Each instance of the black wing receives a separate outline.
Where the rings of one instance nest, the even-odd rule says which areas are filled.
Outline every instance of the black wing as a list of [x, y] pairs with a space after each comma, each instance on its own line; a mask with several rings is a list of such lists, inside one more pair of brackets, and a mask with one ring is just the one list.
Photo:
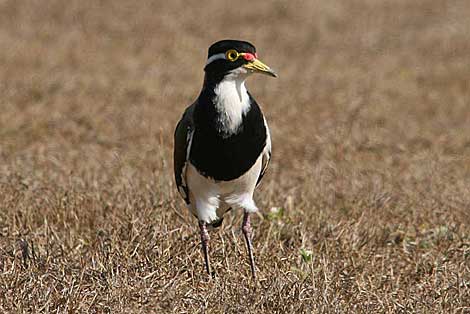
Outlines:
[[176, 127], [174, 135], [174, 172], [176, 184], [179, 192], [187, 204], [189, 204], [189, 191], [186, 182], [186, 164], [189, 156], [189, 152], [193, 130], [193, 115], [195, 104], [193, 104], [186, 109], [182, 117]]
[[256, 186], [258, 186], [267, 170], [271, 157], [271, 138], [269, 128], [267, 124], [266, 120], [264, 117], [264, 122], [266, 130], [267, 135], [266, 138], [266, 144], [264, 149], [262, 153], [262, 168], [256, 184]]

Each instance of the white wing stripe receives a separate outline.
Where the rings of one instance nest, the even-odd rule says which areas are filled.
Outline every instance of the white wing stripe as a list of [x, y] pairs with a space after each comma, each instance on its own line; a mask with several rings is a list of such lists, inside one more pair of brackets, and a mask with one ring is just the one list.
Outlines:
[[[187, 165], [189, 161], [190, 150], [192, 142], [193, 136], [193, 131], [191, 130], [189, 130], [187, 134], [187, 143], [186, 156], [186, 162], [185, 162], [181, 172], [181, 178], [182, 186], [186, 187], [187, 189], [186, 175]], [[180, 190], [180, 194], [182, 194], [184, 198], [187, 198], [188, 197], [185, 192], [184, 195], [183, 195]]]

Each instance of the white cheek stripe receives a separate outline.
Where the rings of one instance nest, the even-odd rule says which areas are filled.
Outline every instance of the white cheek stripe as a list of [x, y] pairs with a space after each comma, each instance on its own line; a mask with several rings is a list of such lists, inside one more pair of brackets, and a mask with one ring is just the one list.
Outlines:
[[214, 55], [213, 55], [207, 59], [206, 66], [216, 60], [222, 59], [226, 59], [225, 54], [226, 53], [219, 53]]

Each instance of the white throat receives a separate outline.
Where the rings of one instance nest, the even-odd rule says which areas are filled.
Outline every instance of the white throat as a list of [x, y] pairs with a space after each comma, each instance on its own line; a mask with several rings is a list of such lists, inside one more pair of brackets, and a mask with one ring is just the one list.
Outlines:
[[226, 76], [214, 89], [215, 95], [214, 103], [219, 114], [218, 121], [220, 124], [223, 135], [227, 137], [236, 133], [239, 129], [243, 120], [243, 116], [250, 108], [250, 102], [248, 93], [245, 85], [246, 73], [234, 73]]

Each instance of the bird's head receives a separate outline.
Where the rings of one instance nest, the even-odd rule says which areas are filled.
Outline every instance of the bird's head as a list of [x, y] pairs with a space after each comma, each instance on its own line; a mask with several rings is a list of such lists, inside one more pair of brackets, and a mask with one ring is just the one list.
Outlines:
[[222, 78], [231, 75], [237, 77], [245, 77], [252, 73], [262, 73], [273, 77], [277, 77], [277, 74], [268, 66], [259, 60], [256, 52], [256, 48], [250, 43], [245, 41], [231, 40], [223, 40], [217, 42], [210, 46], [208, 53], [208, 57], [206, 65], [204, 69], [207, 76]]

